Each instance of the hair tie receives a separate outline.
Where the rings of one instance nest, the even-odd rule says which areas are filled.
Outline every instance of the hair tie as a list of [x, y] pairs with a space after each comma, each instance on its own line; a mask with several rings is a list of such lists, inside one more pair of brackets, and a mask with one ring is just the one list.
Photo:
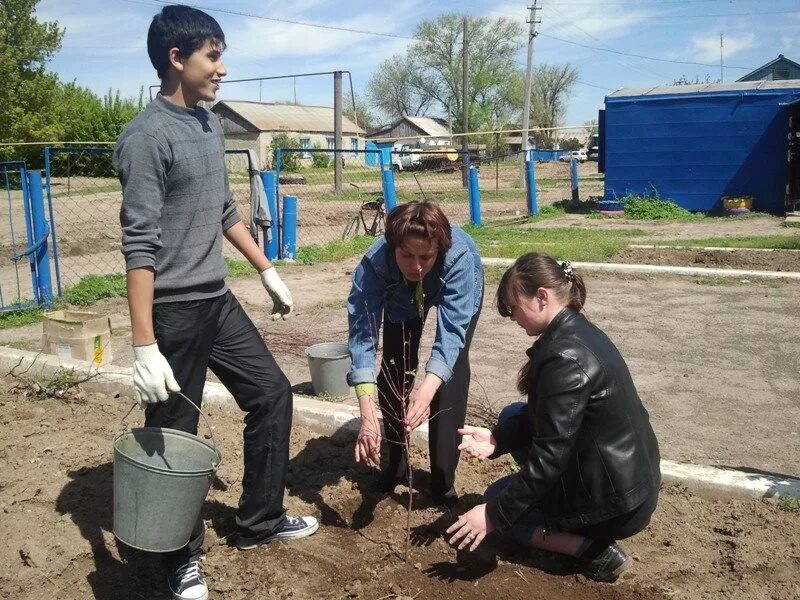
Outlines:
[[566, 261], [561, 263], [561, 267], [563, 271], [565, 278], [570, 282], [574, 280], [574, 274], [572, 265], [570, 261]]

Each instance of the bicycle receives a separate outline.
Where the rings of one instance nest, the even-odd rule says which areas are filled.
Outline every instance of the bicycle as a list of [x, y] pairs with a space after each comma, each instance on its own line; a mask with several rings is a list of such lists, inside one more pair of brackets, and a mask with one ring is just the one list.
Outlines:
[[[342, 234], [342, 240], [352, 239], [358, 235], [363, 228], [364, 234], [376, 237], [384, 233], [385, 227], [385, 221], [386, 213], [384, 199], [380, 192], [374, 192], [379, 195], [373, 200], [369, 200], [361, 203], [359, 210], [349, 218]], [[348, 184], [358, 190], [358, 198], [361, 202], [362, 195], [359, 186], [353, 183]], [[367, 222], [371, 217], [371, 222], [368, 226]]]

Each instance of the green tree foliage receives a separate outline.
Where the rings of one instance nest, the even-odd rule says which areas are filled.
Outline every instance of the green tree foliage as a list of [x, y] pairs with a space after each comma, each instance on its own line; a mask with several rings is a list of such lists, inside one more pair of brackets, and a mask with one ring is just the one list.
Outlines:
[[[298, 139], [285, 133], [280, 133], [273, 135], [271, 145], [274, 157], [276, 156], [275, 151], [278, 149], [296, 149], [300, 147]], [[280, 167], [281, 171], [292, 172], [297, 172], [300, 168], [300, 152], [287, 152], [282, 154]]]
[[578, 150], [582, 148], [582, 143], [575, 137], [565, 139], [561, 140], [560, 145], [562, 149], [570, 151], [574, 150]]
[[[416, 41], [404, 55], [397, 55], [384, 62], [373, 75], [368, 86], [368, 96], [371, 103], [389, 118], [432, 114], [452, 117], [454, 131], [464, 131], [462, 113], [463, 33], [462, 15], [454, 13], [445, 13], [434, 19], [421, 22], [415, 32]], [[469, 73], [468, 106], [470, 130], [495, 128], [513, 118], [514, 109], [507, 91], [508, 81], [518, 75], [519, 70], [515, 60], [516, 52], [524, 45], [523, 25], [506, 18], [472, 17], [467, 28]]]
[[[61, 84], [56, 75], [46, 71], [46, 64], [60, 48], [64, 32], [55, 22], [38, 22], [33, 11], [40, 0], [3, 0], [0, 4], [0, 75], [4, 83], [0, 88], [0, 160], [25, 160], [31, 167], [42, 167], [42, 146], [3, 146], [2, 142], [112, 141], [117, 138], [126, 124], [143, 109], [143, 88], [137, 101], [114, 94], [111, 90], [102, 98], [74, 82]], [[97, 164], [90, 168], [91, 173], [109, 174], [110, 163], [96, 160]]]
[[[38, 22], [34, 15], [34, 9], [39, 0], [3, 0], [0, 4], [0, 79], [3, 83], [0, 87], [0, 142], [20, 142], [48, 140], [58, 133], [57, 123], [49, 112], [58, 91], [58, 80], [56, 76], [45, 71], [46, 62], [60, 49], [64, 32], [56, 22]], [[15, 158], [15, 149], [0, 146], [0, 160]]]

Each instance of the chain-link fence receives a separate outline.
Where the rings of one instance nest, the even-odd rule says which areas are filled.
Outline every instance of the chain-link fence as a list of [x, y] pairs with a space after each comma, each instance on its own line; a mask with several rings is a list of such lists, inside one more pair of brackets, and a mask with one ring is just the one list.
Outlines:
[[[278, 174], [278, 198], [289, 195], [297, 197], [297, 246], [323, 245], [345, 237], [346, 229], [363, 204], [383, 198], [381, 158], [379, 151], [361, 150], [326, 150], [310, 149], [281, 149], [276, 155], [276, 166]], [[334, 160], [342, 161], [340, 191], [336, 190]]]
[[[121, 187], [112, 160], [113, 148], [47, 148], [45, 153], [50, 195], [53, 211], [51, 227], [53, 231], [54, 251], [58, 254], [61, 290], [76, 284], [87, 275], [124, 274], [125, 266], [121, 250], [121, 231], [119, 219], [122, 197]], [[250, 212], [250, 183], [247, 155], [239, 151], [227, 151], [226, 157], [231, 187], [243, 220], [247, 222]], [[235, 249], [226, 240], [224, 251], [226, 256], [237, 256]]]
[[394, 172], [394, 179], [398, 203], [425, 200], [438, 203], [452, 224], [463, 226], [469, 222], [469, 195], [464, 172], [470, 165], [469, 154], [448, 148], [440, 151], [433, 149], [425, 150], [395, 150], [391, 152], [391, 162]]
[[27, 181], [25, 162], [0, 162], [0, 189], [2, 193], [0, 200], [0, 252], [3, 258], [0, 262], [0, 308], [4, 310], [19, 308], [32, 304], [36, 296], [32, 274], [32, 264], [25, 252], [29, 249], [31, 234], [31, 219], [25, 203], [29, 192], [28, 186], [23, 191], [23, 182]]

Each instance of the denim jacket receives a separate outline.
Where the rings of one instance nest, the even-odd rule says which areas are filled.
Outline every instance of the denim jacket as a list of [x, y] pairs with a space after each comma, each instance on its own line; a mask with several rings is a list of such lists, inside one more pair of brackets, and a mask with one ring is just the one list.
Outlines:
[[[384, 312], [389, 322], [400, 323], [419, 317], [413, 291], [405, 282], [395, 258], [385, 239], [381, 238], [370, 247], [353, 273], [353, 284], [348, 298], [349, 334], [349, 349], [352, 365], [348, 378], [349, 385], [376, 382], [376, 347]], [[470, 236], [461, 229], [452, 226], [452, 247], [443, 255], [439, 255], [433, 268], [423, 279], [424, 307], [425, 315], [432, 305], [437, 307], [437, 325], [435, 339], [425, 371], [439, 377], [445, 384], [450, 378], [457, 358], [466, 341], [466, 332], [472, 317], [479, 311], [483, 290], [483, 269], [476, 245]]]

